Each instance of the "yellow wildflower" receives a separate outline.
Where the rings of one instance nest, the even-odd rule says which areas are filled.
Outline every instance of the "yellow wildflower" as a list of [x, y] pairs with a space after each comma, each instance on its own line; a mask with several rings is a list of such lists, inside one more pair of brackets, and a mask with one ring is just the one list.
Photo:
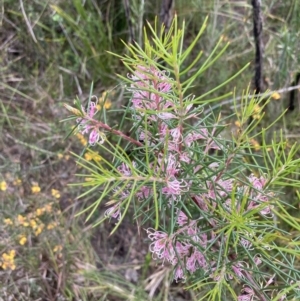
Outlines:
[[111, 108], [112, 105], [111, 100], [107, 99], [104, 105], [104, 108], [107, 109]]
[[9, 218], [5, 219], [4, 218], [4, 223], [7, 225], [13, 225], [13, 223], [11, 219]]
[[96, 106], [97, 110], [100, 110], [102, 106], [103, 107], [106, 109], [107, 109], [111, 108], [112, 104], [110, 98], [109, 100], [107, 91], [104, 91], [100, 97], [98, 98], [98, 102]]
[[18, 186], [20, 186], [22, 183], [21, 179], [18, 178], [14, 180], [13, 185]]
[[9, 269], [14, 270], [16, 267], [14, 262], [14, 258], [16, 253], [15, 250], [12, 250], [8, 253], [3, 253], [1, 257], [2, 259], [2, 263], [0, 265], [4, 270]]
[[280, 99], [280, 94], [278, 92], [274, 92], [271, 96], [273, 99], [278, 100]]
[[53, 248], [53, 252], [56, 252], [54, 253], [62, 251], [62, 246], [61, 245], [57, 245]]
[[47, 230], [50, 230], [56, 227], [58, 225], [56, 224], [58, 223], [54, 222], [49, 224], [48, 223]]
[[35, 232], [34, 232], [37, 237], [41, 232], [42, 232], [44, 228], [44, 224], [40, 224], [37, 228]]
[[45, 211], [45, 209], [43, 208], [40, 208], [36, 209], [36, 214], [37, 216], [41, 216]]
[[58, 198], [60, 198], [60, 192], [59, 191], [55, 189], [51, 189], [51, 193], [53, 197]]
[[5, 181], [1, 181], [0, 184], [0, 190], [2, 191], [6, 191], [7, 189], [7, 183]]
[[84, 156], [87, 161], [91, 161], [92, 159], [92, 154], [90, 152], [86, 152], [84, 155]]
[[77, 133], [76, 135], [82, 145], [85, 146], [88, 144], [87, 140], [81, 133]]
[[235, 124], [237, 127], [241, 127], [241, 122], [237, 120], [236, 119]]
[[40, 192], [41, 190], [41, 189], [38, 184], [39, 183], [34, 182], [32, 185], [31, 189], [32, 193], [36, 194]]
[[250, 142], [254, 149], [256, 151], [260, 150], [261, 147], [258, 141], [254, 139], [250, 139], [252, 140]]
[[24, 223], [22, 222], [24, 222], [26, 218], [19, 214], [17, 218], [19, 223], [22, 224]]
[[30, 223], [31, 228], [34, 229], [37, 227], [37, 223], [36, 220], [32, 219], [31, 219], [29, 223]]
[[24, 245], [27, 241], [27, 239], [25, 235], [23, 235], [21, 236], [19, 241], [20, 245]]
[[63, 154], [59, 153], [58, 152], [57, 156], [60, 161], [63, 157]]
[[23, 227], [28, 227], [29, 225], [28, 220], [27, 222], [26, 217], [23, 217], [23, 216], [19, 214], [17, 217], [17, 218], [19, 224], [25, 226]]
[[99, 162], [101, 160], [101, 156], [99, 154], [91, 152], [86, 152], [84, 156], [87, 161], [89, 161], [93, 160], [97, 162]]
[[261, 115], [260, 116], [261, 111], [261, 107], [257, 104], [255, 104], [253, 111], [253, 119], [260, 119]]

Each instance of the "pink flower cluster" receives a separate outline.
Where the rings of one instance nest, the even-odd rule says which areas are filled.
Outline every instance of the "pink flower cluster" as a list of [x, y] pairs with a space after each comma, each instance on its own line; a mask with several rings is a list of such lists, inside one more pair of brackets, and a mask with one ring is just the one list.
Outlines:
[[[189, 118], [195, 115], [189, 113], [192, 107], [191, 103], [184, 104], [184, 106], [178, 102], [174, 96], [172, 91], [174, 83], [172, 79], [166, 75], [166, 71], [160, 71], [153, 67], [147, 68], [143, 66], [138, 66], [134, 74], [128, 76], [133, 82], [128, 90], [132, 91], [132, 105], [133, 117], [136, 121], [135, 124], [139, 125], [138, 129], [139, 135], [139, 140], [143, 141], [147, 141], [150, 145], [162, 143], [166, 148], [164, 149], [172, 152], [177, 155], [182, 155], [180, 151], [180, 147], [183, 142], [182, 127], [177, 121], [177, 125], [170, 127], [171, 120], [187, 119], [189, 114]], [[150, 131], [146, 131], [142, 120], [145, 116], [149, 127], [156, 128], [156, 136]], [[203, 138], [203, 135], [189, 139], [188, 143]]]
[[[152, 253], [154, 259], [161, 259], [164, 264], [165, 260], [174, 266], [174, 280], [184, 280], [188, 274], [193, 274], [200, 269], [208, 276], [217, 281], [219, 278], [219, 272], [216, 267], [216, 263], [207, 257], [208, 246], [210, 246], [209, 251], [212, 252], [218, 252], [219, 243], [214, 232], [212, 231], [201, 231], [197, 225], [197, 221], [193, 220], [189, 220], [187, 216], [180, 210], [177, 216], [177, 225], [179, 226], [177, 232], [170, 235], [162, 231], [157, 231], [151, 228], [146, 229], [149, 238], [152, 242], [149, 248]], [[231, 264], [231, 270], [227, 270], [226, 273], [228, 279], [233, 279], [234, 275], [240, 279], [244, 279], [243, 270], [248, 265], [244, 262], [236, 261]]]
[[[151, 243], [149, 248], [154, 258], [169, 263], [174, 266], [174, 277], [176, 281], [183, 279], [199, 270], [216, 281], [220, 277], [220, 268], [215, 259], [207, 257], [209, 253], [218, 252], [230, 237], [216, 235], [219, 226], [220, 220], [224, 223], [231, 221], [225, 217], [234, 211], [242, 215], [252, 211], [269, 218], [272, 214], [272, 206], [271, 202], [274, 197], [272, 193], [266, 192], [267, 179], [262, 176], [257, 177], [252, 174], [242, 179], [233, 178], [227, 171], [235, 156], [226, 156], [222, 165], [220, 159], [215, 161], [209, 153], [213, 151], [224, 151], [224, 147], [217, 135], [217, 124], [209, 128], [198, 118], [197, 110], [193, 110], [190, 98], [179, 100], [174, 95], [175, 83], [165, 72], [152, 67], [137, 66], [134, 74], [128, 77], [133, 81], [129, 89], [132, 93], [132, 114], [137, 131], [139, 140], [143, 141], [151, 151], [153, 158], [150, 166], [157, 183], [157, 191], [152, 191], [152, 185], [140, 187], [135, 196], [139, 201], [148, 200], [155, 194], [159, 194], [164, 201], [162, 205], [163, 210], [176, 210], [176, 224], [169, 233], [148, 228], [147, 233]], [[247, 277], [248, 263], [241, 259], [236, 252], [237, 248], [241, 250], [252, 248], [251, 238], [253, 234], [246, 232], [239, 233], [238, 246], [229, 251], [230, 256], [223, 258], [226, 279], [237, 279], [241, 281]], [[121, 214], [121, 204], [130, 194], [130, 187], [126, 186], [122, 194], [119, 194], [119, 202], [106, 211], [107, 216], [120, 218]], [[122, 162], [118, 169], [121, 175], [128, 177], [132, 176], [132, 167], [139, 169], [138, 163], [133, 163], [131, 168]], [[245, 287], [238, 300], [252, 300], [254, 292], [251, 288]], [[192, 119], [197, 122], [195, 127], [184, 126], [187, 119]], [[181, 208], [190, 208], [196, 215], [193, 219], [188, 217], [191, 213]], [[218, 216], [217, 212], [226, 212], [225, 216]], [[201, 150], [201, 158], [197, 153], [197, 146]]]
[[206, 270], [208, 269], [209, 265], [205, 256], [202, 250], [205, 250], [209, 242], [205, 233], [198, 233], [196, 221], [189, 222], [187, 216], [180, 210], [177, 219], [177, 223], [180, 227], [178, 234], [186, 238], [179, 240], [175, 234], [171, 235], [161, 231], [157, 231], [151, 228], [147, 229], [148, 237], [152, 242], [149, 248], [153, 254], [155, 259], [160, 259], [168, 262], [175, 266], [174, 277], [176, 281], [186, 278], [186, 271], [193, 273], [200, 268]]
[[[185, 278], [186, 271], [192, 274], [197, 270], [201, 269], [212, 278], [216, 280], [218, 271], [216, 271], [215, 262], [206, 258], [207, 248], [214, 240], [213, 246], [210, 246], [209, 251], [218, 252], [222, 242], [217, 239], [214, 230], [218, 228], [217, 220], [213, 218], [208, 219], [210, 225], [212, 229], [204, 231], [202, 227], [197, 225], [203, 221], [203, 216], [214, 211], [221, 201], [228, 211], [234, 210], [237, 211], [241, 210], [239, 201], [234, 202], [234, 209], [229, 205], [232, 200], [233, 179], [221, 180], [212, 179], [215, 181], [206, 183], [207, 191], [202, 194], [191, 196], [194, 201], [202, 211], [203, 215], [196, 220], [189, 219], [183, 211], [179, 210], [177, 216], [177, 230], [170, 235], [161, 231], [155, 231], [151, 228], [147, 230], [148, 236], [151, 241], [150, 250], [153, 254], [153, 258], [169, 262], [176, 267], [174, 277], [176, 281], [181, 278]], [[249, 175], [249, 184], [239, 187], [239, 190], [245, 191], [251, 187], [251, 191], [248, 196], [249, 200], [247, 206], [242, 210], [245, 214], [251, 210], [257, 210], [262, 215], [267, 215], [271, 213], [271, 206], [269, 203], [271, 196], [264, 196], [263, 191], [266, 180], [262, 177], [258, 178], [253, 175]], [[227, 263], [231, 263], [231, 270], [227, 270], [227, 278], [232, 279], [234, 275], [240, 279], [244, 278], [243, 270], [248, 268], [246, 262], [233, 260], [228, 258]], [[245, 231], [239, 240], [240, 247], [251, 250], [252, 244], [247, 238], [251, 239], [251, 234]]]

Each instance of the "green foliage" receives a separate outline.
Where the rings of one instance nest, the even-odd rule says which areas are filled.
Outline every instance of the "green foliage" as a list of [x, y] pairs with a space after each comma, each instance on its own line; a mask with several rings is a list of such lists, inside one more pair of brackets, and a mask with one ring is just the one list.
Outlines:
[[[276, 119], [265, 129], [259, 130], [259, 125], [263, 117], [262, 111], [269, 104], [263, 97], [250, 97], [249, 90], [244, 94], [241, 107], [237, 111], [240, 130], [238, 136], [226, 141], [221, 137], [226, 120], [212, 115], [203, 115], [204, 105], [220, 100], [205, 98], [227, 83], [223, 83], [201, 95], [193, 97], [190, 93], [190, 89], [197, 78], [224, 53], [226, 45], [219, 50], [219, 42], [208, 57], [202, 62], [200, 53], [191, 63], [184, 64], [199, 40], [206, 26], [206, 20], [191, 46], [184, 49], [185, 23], [179, 28], [176, 17], [169, 32], [165, 34], [148, 25], [151, 34], [145, 33], [145, 49], [135, 44], [127, 45], [130, 55], [118, 56], [133, 76], [126, 77], [120, 76], [129, 86], [128, 90], [135, 95], [150, 95], [140, 100], [140, 107], [135, 108], [134, 102], [143, 96], [132, 96], [131, 105], [124, 112], [131, 111], [132, 132], [136, 137], [136, 147], [127, 155], [126, 150], [107, 141], [98, 145], [102, 152], [110, 154], [112, 161], [102, 160], [97, 165], [79, 158], [78, 163], [89, 172], [89, 181], [77, 184], [91, 188], [79, 197], [84, 198], [96, 189], [102, 192], [97, 200], [83, 210], [80, 214], [88, 212], [87, 221], [91, 218], [101, 203], [109, 198], [107, 205], [113, 206], [93, 224], [98, 225], [108, 218], [119, 216], [113, 234], [133, 207], [134, 211], [133, 216], [141, 225], [148, 224], [168, 235], [174, 243], [192, 240], [184, 233], [189, 224], [178, 230], [177, 220], [179, 210], [184, 212], [191, 224], [198, 224], [200, 233], [210, 236], [210, 243], [204, 247], [192, 242], [191, 248], [199, 248], [212, 265], [208, 272], [186, 276], [190, 286], [199, 292], [200, 300], [237, 300], [238, 290], [243, 291], [241, 284], [251, 288], [252, 294], [263, 300], [273, 300], [274, 294], [296, 297], [299, 291], [289, 285], [299, 281], [300, 275], [295, 269], [293, 265], [299, 254], [298, 244], [299, 234], [292, 236], [275, 220], [280, 219], [290, 226], [290, 231], [299, 231], [299, 226], [285, 209], [286, 205], [271, 188], [283, 185], [289, 176], [297, 172], [299, 160], [294, 158], [299, 149], [295, 144], [287, 156], [284, 151], [286, 143], [281, 134], [279, 141], [275, 136], [271, 145], [267, 145], [265, 134], [280, 118]], [[160, 126], [165, 123], [172, 129], [181, 128], [182, 142], [197, 129], [208, 129], [209, 137], [206, 142], [193, 144], [188, 147], [191, 160], [187, 164], [180, 162], [180, 183], [188, 181], [188, 192], [180, 191], [180, 199], [175, 199], [179, 192], [174, 192], [174, 202], [167, 198], [163, 188], [168, 178], [168, 173], [165, 169], [172, 152], [169, 145], [173, 144], [171, 134], [167, 131], [163, 140], [159, 140]], [[228, 191], [217, 182], [222, 179], [232, 182], [233, 186], [228, 199], [217, 199], [211, 202], [206, 201], [207, 196], [203, 183], [208, 183], [212, 192], [216, 196], [220, 194], [220, 188], [226, 195]], [[261, 156], [255, 155], [250, 141], [258, 137], [262, 140]], [[94, 120], [88, 114], [82, 116], [104, 134], [109, 128]], [[152, 109], [142, 102], [154, 102], [153, 95], [162, 101], [160, 109]], [[156, 90], [155, 85], [160, 80], [171, 87], [171, 93], [163, 90]], [[257, 181], [261, 181], [264, 192], [248, 181], [252, 177]], [[142, 188], [154, 192], [142, 199], [138, 195]], [[211, 154], [207, 151], [212, 142], [221, 151]], [[255, 195], [271, 199], [254, 205]], [[279, 285], [269, 288], [274, 272]], [[175, 265], [174, 277], [177, 281], [176, 270], [186, 263], [182, 260]], [[202, 205], [197, 204], [193, 196], [202, 196], [204, 200]], [[114, 133], [129, 142], [133, 142], [131, 138], [115, 131]], [[145, 136], [143, 143], [138, 142], [141, 129]], [[178, 152], [185, 152], [184, 144], [181, 142]], [[300, 184], [294, 180], [290, 185], [299, 188]], [[258, 163], [259, 159], [264, 159], [265, 167]], [[269, 176], [264, 180], [266, 171]], [[239, 268], [244, 272], [235, 272]], [[200, 206], [208, 206], [207, 210]], [[173, 105], [163, 105], [168, 102]], [[249, 117], [254, 120], [249, 123]], [[170, 118], [168, 114], [175, 116]]]

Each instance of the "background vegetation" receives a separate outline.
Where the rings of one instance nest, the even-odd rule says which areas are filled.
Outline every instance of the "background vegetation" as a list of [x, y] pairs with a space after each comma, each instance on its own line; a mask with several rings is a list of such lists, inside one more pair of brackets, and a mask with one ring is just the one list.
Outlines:
[[[170, 285], [171, 271], [169, 267], [156, 266], [151, 260], [143, 232], [137, 233], [131, 221], [126, 221], [113, 236], [108, 236], [114, 225], [107, 223], [95, 228], [91, 227], [92, 221], [84, 224], [84, 219], [73, 217], [84, 206], [82, 201], [75, 198], [85, 191], [79, 186], [67, 186], [77, 181], [75, 174], [82, 172], [70, 152], [81, 154], [87, 142], [81, 135], [65, 138], [72, 129], [72, 124], [60, 123], [67, 115], [61, 103], [71, 103], [77, 94], [84, 104], [89, 94], [91, 82], [94, 82], [94, 94], [99, 97], [99, 101], [106, 99], [105, 106], [110, 112], [111, 122], [119, 123], [117, 110], [128, 101], [116, 73], [127, 74], [121, 62], [106, 51], [124, 54], [125, 48], [121, 40], [129, 41], [129, 23], [136, 40], [142, 45], [142, 30], [146, 20], [152, 23], [160, 10], [161, 1], [131, 0], [129, 20], [124, 7], [124, 2], [119, 0], [83, 1], [41, 0], [23, 1], [5, 0], [1, 5], [0, 82], [0, 172], [0, 300], [147, 300], [151, 295], [156, 300], [197, 300], [194, 291], [185, 291], [182, 284]], [[223, 0], [197, 0], [193, 1], [175, 0], [175, 9], [180, 18], [186, 21], [188, 30], [186, 44], [192, 42], [207, 15], [209, 16], [208, 27], [195, 51], [203, 51], [206, 59], [222, 35], [224, 43], [231, 42], [223, 56], [195, 83], [194, 94], [199, 95], [224, 82], [249, 62], [250, 67], [229, 84], [223, 87], [222, 95], [235, 90], [238, 97], [250, 83], [253, 77], [254, 42], [252, 32], [252, 9], [250, 1]], [[265, 0], [263, 4], [264, 27], [263, 36], [265, 48], [264, 61], [264, 75], [266, 87], [274, 91], [289, 86], [300, 67], [300, 0], [275, 1]], [[291, 113], [286, 114], [273, 130], [281, 130], [290, 143], [299, 138], [299, 109], [297, 100], [296, 109]], [[288, 106], [288, 94], [281, 93], [279, 99], [273, 99], [266, 112], [264, 122], [268, 123]], [[286, 201], [298, 207], [298, 192], [288, 187], [285, 192]], [[231, 114], [233, 102], [221, 100], [216, 108], [224, 115]], [[101, 160], [101, 154], [85, 151], [84, 158], [95, 161]], [[94, 196], [90, 195], [84, 202], [93, 201]], [[259, 153], [259, 141], [253, 141]], [[95, 216], [106, 209], [99, 208]], [[231, 130], [236, 125], [232, 119]], [[221, 97], [219, 90], [214, 97]]]

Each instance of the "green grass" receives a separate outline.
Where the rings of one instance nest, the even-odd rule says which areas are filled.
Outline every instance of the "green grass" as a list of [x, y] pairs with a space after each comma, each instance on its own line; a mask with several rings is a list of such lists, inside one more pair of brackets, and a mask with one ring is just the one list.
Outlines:
[[[75, 198], [85, 191], [77, 186], [67, 186], [79, 180], [74, 175], [82, 172], [69, 152], [81, 153], [84, 148], [76, 136], [65, 139], [72, 128], [72, 123], [59, 123], [68, 115], [62, 105], [63, 101], [71, 104], [76, 95], [84, 102], [88, 98], [91, 82], [94, 82], [94, 94], [98, 96], [120, 83], [115, 73], [127, 74], [121, 62], [107, 52], [124, 53], [125, 48], [121, 40], [128, 41], [128, 26], [122, 1], [89, 1], [73, 0], [68, 2], [60, 0], [24, 1], [5, 0], [2, 6], [4, 13], [1, 19], [2, 31], [0, 54], [0, 153], [0, 182], [7, 182], [7, 189], [0, 192], [0, 255], [16, 250], [14, 258], [15, 270], [0, 268], [0, 299], [8, 300], [13, 297], [17, 300], [148, 300], [149, 288], [157, 286], [161, 289], [150, 291], [155, 300], [168, 300], [168, 294], [176, 298], [181, 295], [183, 300], [197, 300], [194, 292], [185, 292], [182, 285], [170, 285], [171, 273], [168, 267], [157, 267], [147, 256], [147, 246], [142, 235], [136, 235], [135, 226], [128, 220], [113, 237], [108, 237], [113, 225], [106, 224], [94, 229], [81, 218], [74, 218], [85, 203]], [[231, 42], [225, 54], [196, 81], [193, 91], [198, 96], [229, 78], [254, 58], [254, 44], [252, 34], [252, 9], [248, 1], [225, 0], [221, 1], [191, 1], [177, 0], [176, 11], [181, 19], [185, 19], [188, 28], [186, 44], [191, 43], [205, 18], [209, 15], [209, 25], [194, 53], [204, 51], [203, 60], [209, 55], [219, 38], [223, 37], [223, 44]], [[264, 39], [265, 43], [264, 74], [270, 84], [267, 88], [275, 90], [289, 85], [294, 75], [300, 68], [300, 0], [281, 1], [265, 0], [264, 5]], [[131, 5], [131, 18], [134, 34], [139, 42], [143, 29], [141, 25], [146, 20], [153, 24], [155, 15], [159, 13], [160, 1], [147, 2], [132, 0]], [[291, 114], [286, 115], [276, 129], [281, 129], [291, 143], [299, 138], [299, 109]], [[253, 63], [247, 70], [220, 91], [214, 92], [216, 97], [236, 89], [236, 94], [241, 95], [243, 89], [247, 88], [253, 77]], [[272, 102], [267, 111], [266, 124], [286, 106], [288, 95], [282, 94], [280, 100]], [[109, 110], [116, 110], [126, 103], [121, 89], [111, 98], [112, 106]], [[298, 198], [294, 190], [288, 189], [287, 198], [298, 207]], [[231, 114], [230, 105], [222, 107], [222, 114]], [[32, 190], [35, 182], [42, 189], [34, 194]], [[116, 113], [111, 113], [111, 121], [119, 122]], [[26, 218], [28, 226], [18, 219], [19, 214]], [[52, 189], [59, 191], [60, 197], [52, 195]], [[34, 222], [43, 227], [38, 234]], [[27, 237], [24, 245], [19, 244], [22, 237]], [[95, 199], [94, 193], [86, 202]], [[44, 209], [52, 202], [51, 210]], [[106, 208], [99, 208], [98, 215]], [[38, 209], [44, 211], [40, 216]], [[24, 9], [20, 11], [20, 3]]]

